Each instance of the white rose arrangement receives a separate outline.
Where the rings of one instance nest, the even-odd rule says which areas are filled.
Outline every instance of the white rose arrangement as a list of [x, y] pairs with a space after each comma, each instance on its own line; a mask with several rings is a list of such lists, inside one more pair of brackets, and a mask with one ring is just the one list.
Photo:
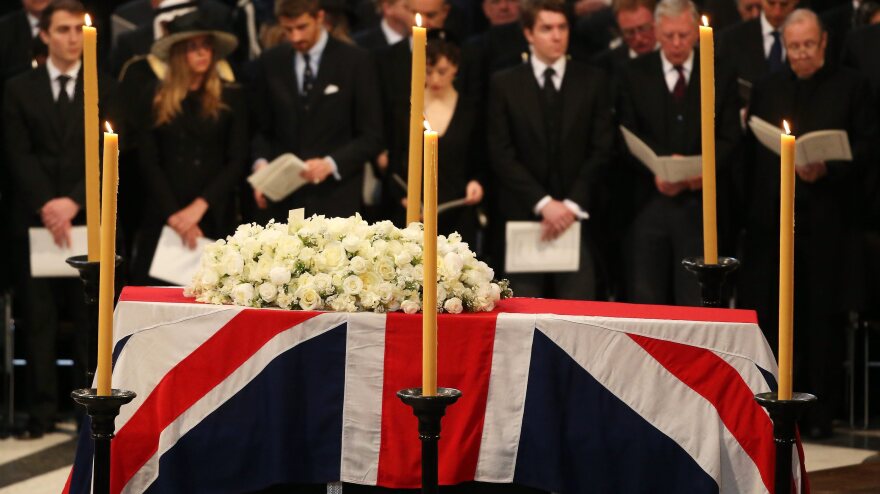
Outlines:
[[[204, 303], [292, 309], [354, 312], [363, 311], [381, 312], [400, 311], [410, 314], [420, 312], [423, 274], [422, 253], [423, 225], [415, 222], [404, 229], [397, 228], [388, 220], [370, 225], [358, 215], [347, 218], [328, 218], [318, 215], [305, 219], [292, 214], [287, 224], [271, 222], [264, 227], [256, 224], [241, 225], [233, 235], [207, 246], [203, 253], [200, 267], [184, 293]], [[450, 313], [492, 311], [499, 300], [513, 296], [507, 280], [494, 281], [494, 272], [486, 263], [479, 261], [457, 232], [448, 236], [438, 235], [438, 311]]]

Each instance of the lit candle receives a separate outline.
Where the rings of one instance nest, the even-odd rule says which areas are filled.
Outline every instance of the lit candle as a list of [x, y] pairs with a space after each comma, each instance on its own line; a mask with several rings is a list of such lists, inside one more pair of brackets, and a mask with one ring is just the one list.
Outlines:
[[113, 330], [113, 309], [115, 289], [115, 254], [118, 170], [118, 135], [114, 134], [108, 122], [107, 127], [108, 132], [104, 133], [102, 209], [100, 236], [100, 269], [98, 335], [98, 362], [96, 374], [98, 395], [110, 395], [111, 389], [112, 365], [111, 361]]
[[437, 191], [438, 157], [438, 135], [425, 121], [424, 144], [424, 162], [425, 170], [424, 193], [423, 286], [423, 298], [422, 302], [423, 318], [423, 396], [434, 396], [437, 392]]
[[716, 197], [715, 132], [715, 90], [713, 29], [709, 27], [707, 18], [703, 16], [703, 26], [699, 26], [700, 42], [700, 63], [702, 150], [702, 185], [704, 264], [718, 264], [717, 243]]
[[778, 399], [783, 400], [790, 400], [792, 396], [793, 331], [794, 271], [794, 231], [795, 153], [796, 138], [791, 133], [787, 122], [783, 121], [786, 133], [781, 135], [780, 212], [779, 316], [779, 376]]
[[419, 220], [421, 204], [422, 160], [422, 146], [423, 140], [422, 131], [424, 116], [424, 95], [426, 72], [426, 28], [421, 27], [421, 14], [416, 14], [416, 25], [412, 29], [412, 60], [411, 83], [411, 105], [409, 145], [407, 201], [406, 224]]
[[84, 99], [84, 125], [86, 213], [88, 246], [88, 261], [97, 262], [100, 258], [99, 250], [100, 246], [99, 163], [99, 154], [98, 145], [100, 138], [99, 127], [98, 86], [96, 52], [97, 36], [96, 30], [91, 24], [90, 16], [86, 14], [83, 29], [83, 69]]

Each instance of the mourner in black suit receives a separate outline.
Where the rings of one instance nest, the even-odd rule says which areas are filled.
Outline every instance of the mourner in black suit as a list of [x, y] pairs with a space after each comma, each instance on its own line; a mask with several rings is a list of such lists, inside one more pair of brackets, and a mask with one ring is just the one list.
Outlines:
[[378, 2], [382, 15], [381, 21], [377, 25], [355, 33], [353, 39], [357, 45], [372, 52], [388, 47], [410, 36], [411, 28], [414, 23], [414, 14], [408, 6], [408, 0], [382, 0]]
[[856, 15], [858, 4], [861, 4], [860, 0], [848, 0], [842, 2], [837, 6], [821, 13], [821, 21], [825, 30], [828, 34], [828, 51], [827, 55], [831, 61], [837, 61], [845, 40], [850, 31], [856, 26]]
[[724, 31], [719, 35], [716, 59], [730, 66], [734, 72], [735, 77], [751, 85], [769, 73], [781, 70], [785, 62], [785, 51], [782, 43], [780, 29], [785, 19], [797, 6], [798, 0], [762, 0], [762, 13], [758, 18], [742, 22]]
[[199, 237], [223, 238], [234, 230], [237, 220], [234, 197], [234, 191], [248, 159], [247, 142], [246, 107], [240, 89], [223, 83], [216, 68], [217, 62], [232, 53], [237, 43], [234, 35], [215, 29], [198, 11], [177, 18], [167, 25], [170, 33], [153, 45], [152, 54], [167, 63], [168, 71], [158, 85], [148, 114], [154, 116], [150, 127], [143, 130], [139, 149], [140, 179], [145, 186], [151, 207], [144, 209], [144, 219], [136, 240], [136, 257], [133, 261], [136, 282], [149, 282], [148, 272], [162, 228], [167, 225], [173, 229], [187, 246], [194, 248]]
[[[812, 163], [796, 169], [795, 208], [795, 346], [795, 378], [799, 389], [823, 397], [815, 407], [806, 430], [819, 435], [830, 435], [834, 406], [842, 402], [841, 392], [845, 315], [847, 311], [859, 308], [864, 282], [856, 235], [861, 216], [858, 191], [866, 170], [878, 167], [876, 143], [878, 138], [877, 118], [867, 81], [859, 73], [825, 63], [826, 35], [822, 32], [815, 14], [806, 10], [796, 10], [785, 24], [784, 35], [790, 66], [756, 86], [750, 113], [776, 125], [786, 118], [797, 136], [816, 130], [841, 129], [848, 133], [853, 156], [853, 162]], [[748, 219], [739, 297], [742, 306], [758, 310], [760, 325], [772, 347], [777, 349], [779, 221], [779, 157], [750, 138], [748, 150]]]
[[[255, 134], [253, 147], [256, 169], [284, 153], [293, 153], [305, 161], [308, 168], [302, 175], [310, 182], [278, 204], [271, 204], [270, 214], [279, 219], [286, 218], [288, 209], [303, 207], [309, 215], [348, 216], [360, 210], [364, 165], [382, 150], [382, 121], [379, 89], [372, 59], [365, 51], [330, 38], [322, 26], [323, 13], [316, 0], [280, 0], [275, 7], [279, 21], [287, 33], [288, 41], [264, 53], [257, 64], [256, 78], [252, 85]], [[259, 191], [255, 191], [255, 200], [264, 208], [269, 205]]]
[[[496, 74], [491, 81], [489, 109], [489, 154], [497, 192], [496, 197], [502, 221], [541, 221], [544, 238], [556, 238], [592, 211], [597, 176], [608, 163], [613, 141], [613, 132], [606, 77], [598, 70], [566, 59], [569, 30], [562, 0], [540, 0], [531, 3], [522, 13], [525, 35], [534, 49], [530, 62]], [[565, 273], [507, 274], [522, 296], [553, 296], [561, 298], [586, 299], [595, 297], [596, 290], [594, 250], [590, 248], [589, 222], [582, 222], [580, 271]]]
[[[661, 46], [660, 51], [633, 60], [623, 72], [619, 113], [621, 124], [639, 137], [659, 156], [701, 154], [699, 53], [694, 47], [698, 38], [697, 11], [689, 0], [662, 0], [657, 7], [657, 37]], [[673, 184], [654, 177], [646, 167], [632, 159], [628, 163], [628, 189], [634, 215], [629, 235], [627, 299], [639, 303], [700, 305], [698, 286], [680, 264], [682, 258], [701, 255], [702, 251], [701, 176]], [[719, 67], [716, 71], [716, 160], [718, 183], [723, 186], [740, 131], [733, 79]], [[723, 190], [718, 189], [719, 198], [725, 197]], [[719, 199], [719, 213], [722, 209], [723, 199]]]
[[[83, 7], [77, 0], [58, 0], [44, 10], [40, 23], [40, 35], [50, 50], [46, 65], [18, 75], [6, 84], [3, 104], [5, 145], [14, 187], [16, 209], [12, 229], [13, 241], [28, 246], [28, 227], [47, 228], [58, 245], [69, 245], [71, 225], [82, 225], [85, 218], [84, 150], [82, 74], [81, 69]], [[20, 293], [25, 303], [26, 327], [25, 331], [28, 366], [26, 377], [30, 418], [27, 431], [34, 438], [53, 428], [58, 396], [55, 362], [59, 313], [65, 308], [76, 325], [75, 356], [77, 386], [84, 384], [86, 345], [88, 328], [80, 280], [73, 278], [32, 278], [28, 270], [27, 246], [21, 258], [15, 260], [25, 271], [19, 282]], [[102, 78], [100, 82], [102, 110], [111, 101], [114, 85], [112, 80]]]
[[[619, 46], [605, 50], [593, 58], [593, 64], [604, 70], [614, 82], [618, 75], [628, 61], [642, 55], [650, 53], [657, 49], [657, 43], [654, 24], [654, 16], [655, 0], [626, 0], [616, 2], [614, 8], [615, 17], [623, 42]], [[616, 87], [616, 83], [612, 85], [612, 89]]]

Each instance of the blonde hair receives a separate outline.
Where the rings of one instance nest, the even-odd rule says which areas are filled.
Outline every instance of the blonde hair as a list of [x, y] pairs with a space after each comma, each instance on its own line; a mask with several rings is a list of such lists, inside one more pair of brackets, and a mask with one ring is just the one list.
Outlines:
[[[191, 71], [186, 59], [187, 51], [187, 44], [185, 40], [174, 44], [171, 48], [168, 63], [168, 68], [153, 101], [154, 124], [159, 126], [169, 123], [182, 112], [182, 102], [186, 97], [190, 89], [191, 79]], [[219, 117], [220, 111], [226, 108], [222, 101], [222, 82], [216, 68], [216, 59], [212, 59], [211, 65], [206, 73], [199, 92], [201, 103], [201, 117], [215, 119]]]

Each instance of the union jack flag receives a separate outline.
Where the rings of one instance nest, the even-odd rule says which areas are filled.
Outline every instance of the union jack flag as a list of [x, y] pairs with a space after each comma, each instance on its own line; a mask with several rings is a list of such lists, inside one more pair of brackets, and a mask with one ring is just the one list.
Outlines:
[[[770, 417], [753, 399], [755, 394], [775, 389], [776, 363], [751, 311], [508, 298], [492, 313], [439, 315], [438, 384], [463, 390], [463, 397], [446, 412], [439, 449], [441, 484], [473, 481], [521, 484], [559, 493], [615, 492], [772, 493], [775, 455]], [[112, 449], [111, 492], [243, 493], [282, 483], [342, 482], [411, 489], [420, 485], [420, 446], [411, 409], [397, 399], [396, 391], [421, 384], [421, 315], [305, 312], [195, 304], [177, 288], [126, 288], [115, 311], [113, 387], [137, 392], [136, 400], [122, 408]], [[84, 426], [73, 470], [63, 492], [90, 492], [93, 445]], [[804, 477], [801, 448], [793, 452], [797, 486]]]

